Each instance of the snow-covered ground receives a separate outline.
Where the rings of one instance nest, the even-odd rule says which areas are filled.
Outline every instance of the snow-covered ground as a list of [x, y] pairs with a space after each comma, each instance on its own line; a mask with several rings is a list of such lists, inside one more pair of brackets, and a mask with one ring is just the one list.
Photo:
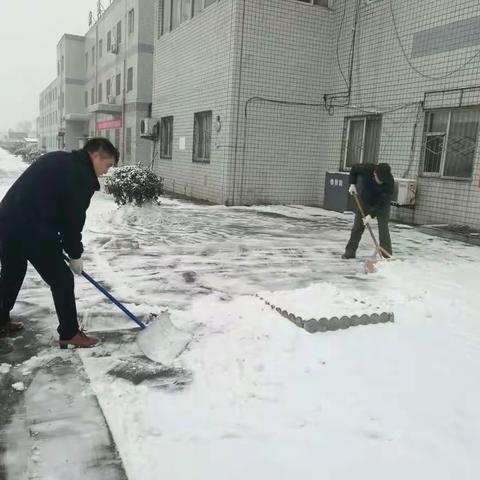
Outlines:
[[[480, 248], [427, 236], [409, 227], [391, 226], [397, 260], [383, 264], [375, 275], [364, 275], [362, 259], [373, 250], [366, 235], [356, 262], [339, 259], [353, 218], [313, 208], [287, 207], [225, 208], [164, 199], [159, 207], [117, 209], [108, 196], [97, 194], [90, 208], [85, 234], [85, 269], [106, 286], [134, 312], [142, 316], [168, 309], [175, 325], [193, 334], [194, 340], [173, 365], [172, 379], [162, 381], [158, 378], [137, 384], [108, 373], [120, 365], [140, 365], [134, 343], [109, 344], [80, 354], [111, 429], [130, 480], [283, 479], [299, 478], [312, 479], [477, 479], [480, 475], [480, 460], [476, 452], [480, 439], [480, 390], [477, 379], [480, 368], [480, 338], [478, 282]], [[396, 322], [312, 335], [291, 324], [254, 296], [258, 293], [279, 306], [307, 318], [371, 311], [394, 311]], [[108, 331], [127, 327], [131, 324], [81, 278], [77, 282], [78, 307], [84, 324], [91, 330]], [[30, 271], [29, 286], [20, 300], [50, 310], [52, 336], [56, 322], [48, 289]], [[0, 196], [24, 166], [0, 150]]]

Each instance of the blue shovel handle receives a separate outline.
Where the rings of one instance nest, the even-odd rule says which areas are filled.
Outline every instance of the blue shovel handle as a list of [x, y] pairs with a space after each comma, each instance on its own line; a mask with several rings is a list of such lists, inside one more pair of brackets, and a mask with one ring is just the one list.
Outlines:
[[[82, 276], [85, 278], [93, 285], [102, 293], [113, 303], [120, 309], [143, 330], [147, 326], [140, 320], [131, 312], [117, 300], [101, 285], [90, 276], [86, 272], [82, 271]], [[68, 263], [70, 259], [64, 255], [64, 258]]]

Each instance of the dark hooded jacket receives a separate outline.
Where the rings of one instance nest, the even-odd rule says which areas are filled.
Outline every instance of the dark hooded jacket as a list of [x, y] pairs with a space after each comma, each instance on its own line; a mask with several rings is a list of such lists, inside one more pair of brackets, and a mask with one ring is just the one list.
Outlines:
[[83, 254], [82, 235], [87, 210], [94, 192], [100, 188], [89, 154], [85, 150], [70, 152], [59, 151], [45, 154], [26, 169], [9, 190], [0, 204], [0, 236], [3, 231], [27, 237], [27, 239], [37, 242], [54, 242], [62, 247], [70, 258], [78, 258]]
[[368, 163], [353, 165], [350, 171], [349, 180], [350, 184], [356, 184], [359, 179], [359, 195], [364, 207], [366, 213], [374, 217], [382, 210], [389, 206], [394, 192], [394, 179], [390, 172], [380, 179], [384, 182], [378, 185], [374, 177], [374, 171], [378, 165]]

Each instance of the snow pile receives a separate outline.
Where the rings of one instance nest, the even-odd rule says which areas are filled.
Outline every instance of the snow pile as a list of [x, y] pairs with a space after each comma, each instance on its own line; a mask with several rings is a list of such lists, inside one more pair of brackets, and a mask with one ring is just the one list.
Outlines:
[[24, 391], [25, 389], [25, 384], [22, 382], [19, 382], [12, 384], [12, 388], [17, 391]]
[[7, 363], [3, 363], [1, 364], [0, 365], [0, 374], [5, 374], [9, 373], [10, 369], [11, 369], [11, 365]]

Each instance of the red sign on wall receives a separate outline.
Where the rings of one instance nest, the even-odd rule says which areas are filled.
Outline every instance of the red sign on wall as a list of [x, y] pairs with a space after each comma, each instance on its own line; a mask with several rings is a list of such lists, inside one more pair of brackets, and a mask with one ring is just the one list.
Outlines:
[[97, 131], [101, 130], [112, 129], [117, 129], [122, 128], [123, 125], [121, 117], [120, 119], [109, 120], [103, 121], [98, 121], [96, 124], [96, 129]]

